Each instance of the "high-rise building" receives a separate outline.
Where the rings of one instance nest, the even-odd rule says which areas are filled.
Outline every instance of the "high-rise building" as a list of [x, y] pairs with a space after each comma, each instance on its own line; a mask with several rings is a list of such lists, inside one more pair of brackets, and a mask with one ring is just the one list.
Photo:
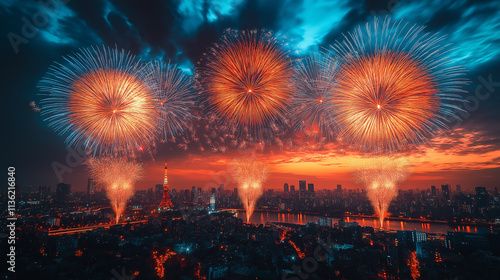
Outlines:
[[327, 217], [323, 218], [318, 218], [318, 226], [326, 227], [330, 227], [330, 229], [333, 225], [333, 220], [330, 218], [326, 218]]
[[59, 183], [57, 186], [56, 192], [56, 196], [55, 200], [57, 204], [62, 204], [66, 203], [71, 193], [71, 185], [69, 184]]
[[224, 184], [220, 184], [219, 188], [217, 189], [217, 193], [224, 194], [225, 193], [224, 190]]
[[39, 186], [39, 201], [44, 201], [48, 196], [50, 192], [50, 186]]
[[238, 195], [238, 189], [239, 188], [235, 187], [233, 193], [235, 194], [233, 195]]
[[304, 180], [300, 180], [299, 183], [299, 191], [302, 192], [306, 192], [306, 181]]
[[290, 188], [290, 192], [293, 193], [295, 192], [295, 185], [291, 185]]
[[475, 194], [477, 203], [477, 207], [480, 208], [486, 207], [488, 204], [489, 195], [485, 187], [476, 187], [475, 190]]
[[155, 195], [154, 195], [156, 200], [159, 202], [163, 195], [163, 186], [162, 184], [158, 184], [156, 185], [155, 186]]
[[341, 184], [338, 184], [336, 189], [338, 193], [339, 191], [339, 193], [342, 192], [342, 188]]
[[310, 193], [314, 193], [315, 192], [314, 189], [314, 185], [315, 184], [311, 183], [309, 184], [308, 185], [308, 192]]
[[153, 188], [148, 188], [146, 195], [147, 199], [150, 200], [154, 200], [154, 192]]
[[95, 194], [96, 190], [97, 182], [96, 180], [92, 178], [88, 178], [87, 193], [88, 196], [91, 197]]
[[456, 191], [457, 193], [461, 193], [462, 192], [461, 187], [461, 185], [456, 185]]
[[198, 187], [196, 193], [195, 201], [193, 202], [197, 203], [201, 203], [202, 201], [201, 202], [202, 196], [202, 188], [200, 187]]
[[437, 195], [436, 187], [435, 186], [431, 186], [431, 193], [433, 196]]
[[170, 198], [169, 193], [169, 187], [167, 173], [167, 163], [165, 160], [165, 170], [164, 179], [163, 190], [162, 199], [160, 205], [159, 205], [161, 209], [168, 209], [173, 207], [174, 206]]
[[213, 194], [212, 195], [210, 199], [210, 210], [213, 211], [215, 210], [215, 193]]
[[397, 233], [397, 238], [399, 247], [400, 246], [406, 247], [413, 246], [418, 242], [425, 242], [427, 239], [427, 233], [418, 231], [417, 230], [409, 231], [402, 231], [398, 230]]
[[286, 182], [284, 185], [284, 192], [287, 192], [285, 193], [289, 192], [289, 186]]
[[443, 198], [448, 199], [450, 198], [449, 185], [447, 184], [445, 185], [441, 185], [441, 190], [443, 197]]

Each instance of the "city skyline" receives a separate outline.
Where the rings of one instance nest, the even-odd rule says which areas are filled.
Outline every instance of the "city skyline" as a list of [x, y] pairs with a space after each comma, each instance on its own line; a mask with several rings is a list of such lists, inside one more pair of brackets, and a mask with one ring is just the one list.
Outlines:
[[[313, 183], [321, 188], [334, 188], [338, 183], [350, 189], [363, 188], [363, 186], [354, 181], [346, 163], [339, 169], [343, 172], [330, 175], [330, 170], [335, 170], [335, 168], [324, 166], [325, 161], [313, 160], [309, 162], [298, 162], [302, 158], [295, 158], [290, 160], [276, 159], [278, 169], [273, 168], [274, 164], [270, 164], [272, 172], [264, 187], [268, 189], [280, 189], [285, 182], [291, 185], [293, 180], [298, 190], [298, 181], [304, 179]], [[227, 169], [227, 163], [232, 157], [228, 154], [213, 154], [208, 157], [190, 155], [187, 160], [179, 160], [171, 157], [169, 177], [171, 188], [176, 189], [183, 189], [194, 185], [203, 187], [223, 183], [228, 186], [236, 185], [230, 178]], [[399, 188], [404, 189], [424, 189], [434, 185], [450, 184], [451, 186], [460, 185], [466, 190], [471, 190], [475, 187], [482, 186], [492, 189], [499, 186], [497, 183], [496, 168], [489, 170], [469, 170], [466, 176], [458, 177], [456, 173], [464, 173], [464, 170], [457, 170], [452, 172], [445, 170], [426, 172], [427, 163], [421, 159], [421, 163], [415, 168], [407, 180]], [[161, 158], [157, 157], [157, 161], [144, 164], [144, 177], [137, 185], [137, 189], [146, 189], [159, 183], [163, 180], [163, 174], [164, 170]], [[86, 168], [83, 164], [73, 168], [73, 172], [61, 172], [64, 183], [69, 183], [76, 187], [84, 187], [89, 175]], [[295, 170], [308, 167], [314, 170], [319, 168], [324, 171], [318, 177], [310, 173], [294, 174], [285, 171], [291, 166]], [[56, 173], [51, 169], [53, 179], [42, 183], [31, 184], [32, 186], [43, 185], [54, 185], [58, 183]], [[301, 153], [303, 156], [311, 158], [310, 154]], [[344, 159], [338, 159], [337, 163]], [[192, 161], [197, 164], [191, 165]], [[197, 167], [195, 170], [190, 168]]]

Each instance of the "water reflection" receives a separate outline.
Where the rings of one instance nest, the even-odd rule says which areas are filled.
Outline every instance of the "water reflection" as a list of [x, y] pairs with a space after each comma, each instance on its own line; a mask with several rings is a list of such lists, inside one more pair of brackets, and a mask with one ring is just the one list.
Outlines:
[[[468, 232], [479, 233], [477, 232], [487, 231], [487, 228], [479, 228], [472, 226], [453, 226], [448, 224], [434, 223], [427, 223], [415, 221], [406, 221], [388, 220], [386, 219], [383, 228], [389, 230], [416, 230], [431, 233], [445, 234], [449, 231]], [[296, 214], [288, 213], [265, 212], [259, 211], [255, 211], [250, 220], [253, 223], [264, 224], [268, 222], [274, 222], [300, 224], [306, 224], [309, 222], [317, 222], [317, 219], [324, 216], [318, 216], [301, 213]], [[357, 223], [361, 226], [370, 226], [376, 228], [380, 228], [380, 224], [378, 218], [369, 218], [345, 217], [344, 220], [347, 223]], [[238, 218], [245, 220], [245, 212], [241, 210], [238, 214]], [[340, 217], [328, 217], [332, 219], [334, 224], [339, 222]]]

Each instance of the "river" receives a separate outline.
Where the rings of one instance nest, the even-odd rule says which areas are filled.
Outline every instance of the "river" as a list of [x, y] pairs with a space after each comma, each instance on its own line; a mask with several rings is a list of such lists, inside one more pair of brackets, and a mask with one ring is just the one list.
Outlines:
[[[415, 221], [406, 221], [388, 220], [386, 219], [384, 223], [384, 228], [390, 230], [414, 230], [436, 234], [447, 234], [448, 231], [466, 232], [473, 233], [484, 233], [489, 232], [487, 228], [471, 226], [463, 226], [440, 223], [430, 223]], [[317, 223], [318, 219], [324, 217], [319, 215], [302, 214], [282, 213], [262, 211], [256, 210], [250, 219], [250, 222], [258, 224], [264, 224], [268, 222], [275, 223], [284, 223], [299, 224], [303, 225], [309, 222], [313, 222]], [[356, 222], [361, 226], [368, 226], [376, 228], [380, 228], [380, 224], [378, 218], [345, 217], [345, 222]], [[236, 217], [246, 220], [245, 211], [239, 211]], [[340, 217], [327, 217], [332, 219], [333, 223], [337, 223]]]

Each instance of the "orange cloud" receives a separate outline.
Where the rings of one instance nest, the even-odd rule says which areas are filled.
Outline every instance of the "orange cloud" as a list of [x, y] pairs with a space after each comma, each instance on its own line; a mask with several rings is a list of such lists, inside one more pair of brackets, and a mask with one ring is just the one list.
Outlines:
[[[447, 135], [435, 138], [430, 144], [411, 151], [406, 151], [400, 155], [405, 157], [413, 167], [411, 174], [401, 188], [428, 188], [431, 184], [436, 185], [449, 183], [453, 185], [460, 184], [465, 188], [480, 185], [491, 187], [498, 187], [498, 176], [500, 152], [494, 145], [492, 140], [478, 132], [468, 132], [463, 129], [459, 129]], [[351, 162], [364, 156], [358, 153], [341, 149], [335, 144], [328, 144], [320, 149], [312, 145], [296, 150], [279, 150], [268, 147], [256, 155], [269, 164], [270, 168], [270, 176], [264, 188], [281, 189], [284, 183], [299, 185], [297, 180], [306, 180], [316, 185], [316, 189], [326, 188], [331, 189], [339, 183], [348, 188], [362, 188], [352, 180], [351, 171]], [[235, 186], [227, 172], [227, 164], [231, 159], [247, 154], [247, 152], [231, 151], [226, 153], [206, 153], [198, 155], [179, 156], [169, 161], [169, 175], [171, 187], [183, 189], [193, 186], [205, 188], [217, 186], [224, 183], [229, 189]], [[162, 182], [163, 174], [163, 162], [147, 163], [145, 167], [146, 173], [144, 184], [150, 186]]]

